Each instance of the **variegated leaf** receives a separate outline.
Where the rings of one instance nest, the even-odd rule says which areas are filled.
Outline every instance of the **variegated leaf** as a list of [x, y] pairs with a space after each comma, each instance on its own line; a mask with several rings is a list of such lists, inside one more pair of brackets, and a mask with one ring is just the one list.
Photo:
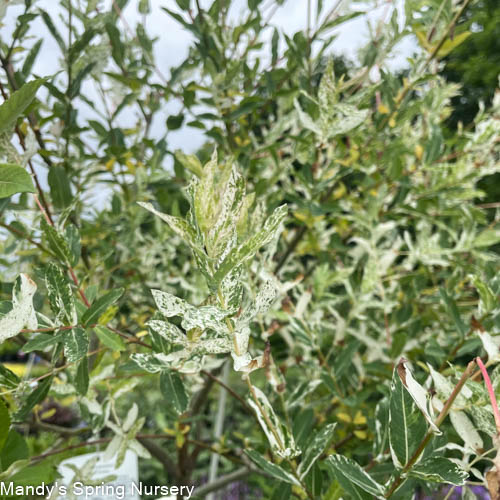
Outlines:
[[36, 329], [38, 324], [33, 304], [33, 297], [37, 288], [36, 284], [25, 274], [21, 274], [13, 287], [12, 309], [0, 318], [0, 343], [19, 334], [23, 328]]

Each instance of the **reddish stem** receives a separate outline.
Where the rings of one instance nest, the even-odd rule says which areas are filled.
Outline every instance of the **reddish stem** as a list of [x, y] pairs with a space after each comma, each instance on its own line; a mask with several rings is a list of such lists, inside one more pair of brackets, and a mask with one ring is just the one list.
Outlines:
[[489, 376], [485, 366], [482, 361], [478, 356], [476, 359], [478, 365], [480, 369], [488, 392], [493, 410], [497, 431], [500, 436], [500, 413], [497, 402], [494, 390]]
[[53, 226], [53, 223], [43, 206], [41, 204], [36, 194], [34, 194], [34, 197], [35, 201], [44, 217], [46, 221], [49, 225]]

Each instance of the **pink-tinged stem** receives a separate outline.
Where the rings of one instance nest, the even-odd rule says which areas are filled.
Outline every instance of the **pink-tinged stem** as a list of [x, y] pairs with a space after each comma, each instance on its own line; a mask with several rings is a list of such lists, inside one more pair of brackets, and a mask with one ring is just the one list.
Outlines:
[[497, 402], [493, 387], [489, 376], [485, 366], [482, 361], [478, 356], [476, 360], [479, 367], [481, 371], [487, 390], [489, 394], [491, 404], [493, 409], [496, 426], [497, 432], [500, 436], [500, 413]]
[[39, 209], [43, 215], [46, 221], [49, 225], [53, 226], [53, 223], [48, 214], [44, 208], [41, 204], [39, 200], [37, 195], [35, 193], [34, 198], [36, 203]]

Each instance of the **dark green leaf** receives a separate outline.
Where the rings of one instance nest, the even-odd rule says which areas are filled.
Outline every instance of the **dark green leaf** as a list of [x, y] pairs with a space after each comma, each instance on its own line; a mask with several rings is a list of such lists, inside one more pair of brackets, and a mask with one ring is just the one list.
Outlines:
[[1, 398], [0, 400], [0, 450], [4, 449], [3, 448], [9, 432], [11, 421], [9, 413], [7, 408], [5, 404]]
[[48, 183], [49, 183], [52, 201], [56, 208], [65, 208], [72, 202], [72, 193], [68, 177], [65, 168], [59, 165], [54, 165], [50, 167], [48, 175]]
[[0, 459], [1, 469], [6, 470], [13, 462], [20, 460], [27, 459], [29, 455], [28, 447], [25, 440], [18, 432], [13, 429], [10, 429], [4, 446], [0, 454]]
[[88, 361], [87, 357], [84, 357], [79, 364], [77, 370], [75, 377], [75, 386], [79, 394], [83, 396], [87, 395], [89, 384], [89, 374]]
[[160, 389], [167, 402], [172, 405], [173, 408], [179, 415], [185, 412], [188, 406], [188, 398], [180, 375], [174, 371], [169, 370], [161, 371], [160, 378]]
[[48, 461], [46, 461], [35, 465], [27, 467], [8, 479], [18, 486], [26, 486], [30, 485], [35, 486], [45, 483], [46, 484], [53, 482], [56, 477], [56, 469], [52, 463]]
[[404, 467], [410, 459], [423, 439], [427, 431], [427, 425], [425, 420], [420, 411], [417, 409], [411, 396], [402, 383], [396, 369], [393, 374], [389, 412], [389, 439], [394, 465], [399, 468]]
[[53, 375], [40, 381], [38, 385], [34, 391], [30, 393], [24, 404], [18, 411], [15, 415], [15, 421], [24, 421], [31, 411], [35, 405], [39, 404], [40, 402], [44, 400], [48, 393], [53, 379]]
[[33, 65], [37, 57], [43, 42], [43, 38], [36, 41], [36, 42], [30, 50], [23, 64], [22, 71], [23, 75], [26, 77], [30, 75]]
[[168, 130], [176, 130], [180, 128], [181, 127], [184, 120], [184, 114], [180, 113], [182, 114], [176, 115], [171, 115], [167, 118], [167, 122], [166, 122]]
[[65, 332], [61, 332], [55, 335], [52, 334], [38, 333], [33, 339], [29, 340], [22, 348], [23, 353], [29, 353], [36, 350], [40, 351], [44, 351], [47, 347], [52, 346], [62, 340]]
[[19, 385], [20, 381], [19, 377], [13, 372], [0, 363], [0, 385], [9, 389], [14, 389]]
[[107, 293], [103, 296], [97, 299], [92, 303], [90, 308], [86, 310], [82, 317], [82, 323], [85, 325], [97, 323], [97, 322], [100, 317], [107, 309], [111, 305], [119, 299], [122, 295], [124, 290], [122, 289], [117, 289], [111, 291]]
[[58, 44], [62, 52], [66, 54], [66, 47], [64, 41], [62, 37], [55, 26], [49, 14], [45, 10], [40, 9], [41, 14], [43, 20], [49, 31], [52, 35]]
[[444, 288], [440, 288], [439, 292], [448, 312], [452, 319], [459, 333], [464, 337], [467, 333], [469, 329], [468, 328], [461, 318], [458, 308], [455, 301], [448, 294]]

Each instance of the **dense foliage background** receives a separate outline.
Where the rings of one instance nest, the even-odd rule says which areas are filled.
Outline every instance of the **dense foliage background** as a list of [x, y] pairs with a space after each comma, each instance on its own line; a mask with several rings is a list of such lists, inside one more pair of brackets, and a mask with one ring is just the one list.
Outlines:
[[[58, 10], [45, 10], [35, 1], [0, 1], [4, 25], [15, 26], [12, 36], [0, 40], [0, 135], [1, 314], [0, 319], [0, 480], [23, 485], [55, 481], [61, 459], [98, 449], [120, 464], [128, 448], [140, 456], [140, 479], [147, 484], [195, 484], [197, 498], [325, 498], [421, 498], [425, 495], [500, 498], [498, 449], [500, 416], [490, 397], [500, 382], [500, 328], [498, 247], [500, 236], [498, 191], [500, 111], [498, 84], [498, 6], [487, 0], [407, 0], [399, 6], [366, 2], [304, 1], [304, 29], [290, 37], [273, 24], [273, 15], [287, 0], [248, 0], [240, 14], [231, 0], [163, 2], [162, 12], [189, 32], [193, 40], [185, 60], [165, 74], [158, 68], [147, 24], [150, 2], [61, 0]], [[339, 29], [376, 8], [370, 40], [353, 61], [331, 52]], [[33, 73], [34, 63], [44, 56], [45, 35], [32, 27], [41, 21], [59, 49], [59, 71], [46, 76]], [[207, 142], [193, 156], [171, 148], [172, 134], [181, 129], [203, 132]], [[415, 42], [415, 52], [402, 72], [389, 71], [391, 59], [407, 36]], [[491, 372], [490, 395], [474, 360], [479, 355]], [[144, 17], [136, 26], [126, 19], [127, 2]], [[83, 468], [77, 479], [91, 482], [91, 468]]]

